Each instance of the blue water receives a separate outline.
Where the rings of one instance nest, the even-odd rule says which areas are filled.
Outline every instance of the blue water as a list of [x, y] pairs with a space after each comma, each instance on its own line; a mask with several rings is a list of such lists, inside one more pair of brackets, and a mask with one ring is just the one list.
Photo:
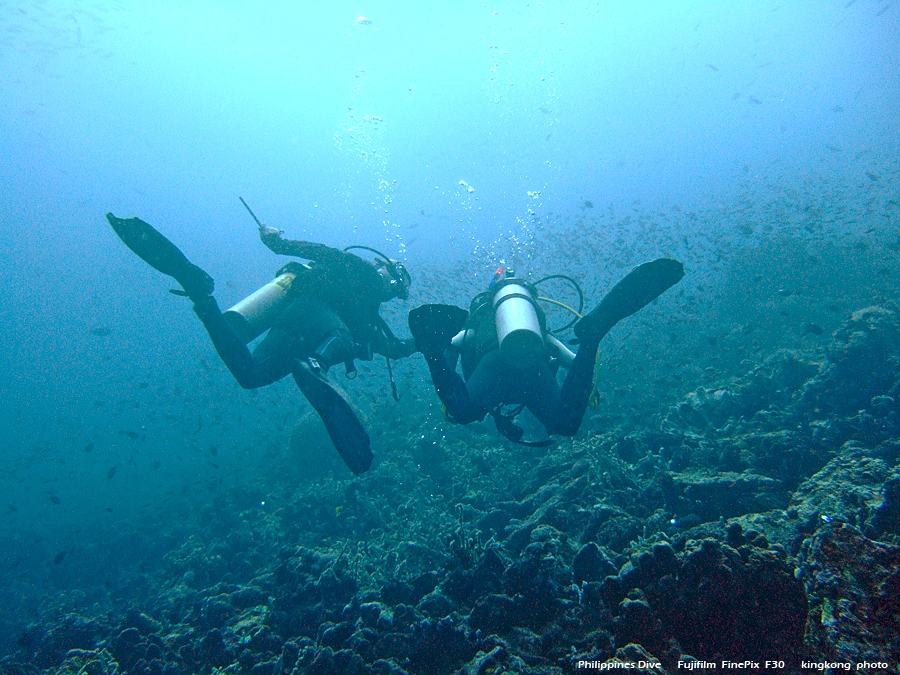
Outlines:
[[[733, 253], [764, 246], [772, 233], [817, 241], [895, 241], [900, 139], [900, 6], [884, 0], [754, 2], [457, 2], [438, 7], [414, 2], [8, 2], [0, 5], [0, 326], [0, 545], [5, 606], [32, 612], [40, 596], [103, 583], [103, 561], [114, 567], [132, 531], [152, 530], [155, 517], [178, 520], [210, 482], [270, 490], [277, 455], [304, 404], [288, 381], [256, 395], [237, 389], [184, 300], [165, 294], [171, 283], [125, 250], [103, 218], [107, 211], [152, 222], [216, 279], [219, 302], [225, 307], [263, 284], [281, 263], [258, 242], [255, 225], [238, 200], [242, 195], [262, 220], [292, 236], [334, 245], [367, 244], [405, 261], [416, 281], [410, 301], [385, 312], [401, 333], [406, 310], [422, 302], [467, 300], [502, 262], [576, 274], [594, 295], [621, 268], [656, 255], [679, 255], [690, 264], [685, 287], [698, 304], [708, 306]], [[150, 546], [149, 560], [181, 542], [174, 537]], [[424, 378], [420, 363], [400, 367], [408, 379]], [[369, 392], [374, 410], [385, 397], [384, 386]]]

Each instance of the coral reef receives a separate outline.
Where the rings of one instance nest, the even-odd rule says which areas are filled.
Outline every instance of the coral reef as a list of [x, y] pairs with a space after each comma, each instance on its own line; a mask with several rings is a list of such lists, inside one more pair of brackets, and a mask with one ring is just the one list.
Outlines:
[[[870, 307], [854, 313], [818, 355], [783, 350], [722, 386], [697, 388], [668, 411], [658, 428], [619, 433], [615, 429], [543, 450], [500, 444], [477, 424], [432, 436], [397, 425], [383, 434], [398, 450], [364, 481], [321, 479], [305, 487], [305, 499], [284, 500], [279, 508], [228, 509], [227, 503], [255, 504], [234, 494], [210, 520], [209, 529], [168, 554], [144, 597], [104, 612], [47, 614], [26, 627], [0, 669], [4, 673], [166, 674], [213, 672], [271, 675], [571, 673], [583, 662], [628, 661], [636, 672], [674, 672], [686, 662], [723, 659], [784, 661], [789, 671], [803, 660], [900, 663], [900, 320], [888, 308]], [[496, 467], [521, 465], [517, 474]]]

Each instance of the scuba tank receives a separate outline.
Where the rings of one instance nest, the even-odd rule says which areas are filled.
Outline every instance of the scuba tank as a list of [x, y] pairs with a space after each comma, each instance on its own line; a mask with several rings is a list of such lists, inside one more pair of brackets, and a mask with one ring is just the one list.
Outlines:
[[507, 271], [507, 277], [492, 284], [494, 292], [493, 303], [498, 342], [501, 354], [506, 362], [515, 369], [529, 366], [545, 356], [544, 331], [538, 314], [536, 289], [526, 281], [514, 277], [512, 271]]
[[296, 275], [288, 272], [284, 272], [262, 287], [224, 312], [223, 315], [237, 335], [245, 344], [250, 342], [270, 328], [274, 320], [287, 304], [289, 292]]

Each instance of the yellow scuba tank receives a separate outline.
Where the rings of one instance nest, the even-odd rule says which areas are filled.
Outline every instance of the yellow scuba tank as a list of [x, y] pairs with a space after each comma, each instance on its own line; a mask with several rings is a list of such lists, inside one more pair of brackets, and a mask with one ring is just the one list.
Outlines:
[[533, 287], [522, 279], [508, 278], [498, 283], [493, 298], [497, 336], [501, 354], [506, 362], [514, 368], [524, 368], [534, 363], [545, 355], [545, 347], [544, 334], [536, 306], [537, 294]]
[[296, 275], [292, 273], [285, 272], [224, 312], [223, 315], [240, 339], [246, 343], [250, 342], [270, 328], [274, 320], [287, 304], [289, 291]]

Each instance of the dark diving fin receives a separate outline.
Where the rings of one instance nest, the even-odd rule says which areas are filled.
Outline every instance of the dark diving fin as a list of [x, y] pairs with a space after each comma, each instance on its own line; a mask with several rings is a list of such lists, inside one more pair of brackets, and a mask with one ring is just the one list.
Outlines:
[[414, 309], [409, 312], [408, 320], [410, 331], [415, 341], [417, 350], [427, 355], [437, 353], [449, 347], [451, 339], [462, 329], [468, 316], [468, 311], [455, 306], [443, 304], [427, 304]]
[[575, 334], [580, 340], [591, 339], [600, 340], [621, 320], [635, 313], [682, 279], [684, 275], [683, 263], [673, 259], [662, 258], [640, 265], [630, 272], [607, 293], [596, 308], [577, 322], [574, 327]]
[[190, 262], [176, 246], [149, 224], [137, 218], [121, 219], [108, 212], [106, 217], [113, 229], [126, 246], [152, 267], [166, 275], [173, 277], [184, 289], [189, 297], [199, 297], [212, 294], [214, 287], [214, 281], [205, 271]]
[[319, 415], [335, 447], [350, 470], [356, 475], [366, 472], [370, 468], [373, 458], [369, 436], [349, 403], [309, 363], [304, 361], [294, 369], [293, 376], [299, 388]]

